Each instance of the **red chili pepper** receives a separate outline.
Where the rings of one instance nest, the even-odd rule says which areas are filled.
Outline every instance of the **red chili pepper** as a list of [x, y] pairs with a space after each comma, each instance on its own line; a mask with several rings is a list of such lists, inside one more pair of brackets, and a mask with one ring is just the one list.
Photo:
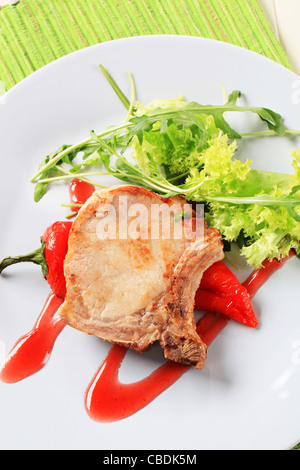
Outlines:
[[258, 321], [253, 310], [249, 294], [246, 287], [241, 284], [237, 278], [225, 264], [221, 261], [214, 264], [204, 272], [199, 288], [196, 293], [195, 300], [195, 308], [203, 310], [208, 310], [224, 314], [237, 321], [252, 327], [257, 327]]
[[64, 274], [64, 261], [68, 248], [68, 241], [69, 233], [73, 222], [56, 222], [46, 229], [41, 239], [41, 247], [29, 254], [17, 257], [8, 257], [2, 260], [0, 264], [0, 273], [8, 266], [22, 262], [31, 262], [41, 266], [43, 275], [47, 280], [51, 288], [55, 295], [61, 298], [64, 298], [66, 293], [66, 286]]
[[[223, 313], [233, 319], [253, 327], [257, 326], [258, 322], [253, 310], [247, 289], [240, 283], [236, 277], [225, 264], [221, 262], [217, 262], [205, 271], [195, 297], [195, 308]], [[30, 254], [17, 257], [8, 257], [1, 261], [0, 266], [0, 273], [8, 266], [21, 262], [32, 262], [41, 266], [44, 277], [46, 278], [53, 292], [60, 298], [64, 298], [66, 293], [66, 286], [64, 274], [64, 261], [68, 248], [68, 236], [73, 222], [56, 222], [46, 229], [41, 239], [41, 247]]]

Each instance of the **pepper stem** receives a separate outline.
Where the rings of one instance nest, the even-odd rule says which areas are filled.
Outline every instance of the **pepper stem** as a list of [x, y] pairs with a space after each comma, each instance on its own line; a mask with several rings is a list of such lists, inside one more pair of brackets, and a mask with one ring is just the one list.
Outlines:
[[3, 259], [0, 263], [0, 273], [9, 266], [22, 262], [31, 262], [35, 264], [40, 265], [42, 270], [43, 275], [45, 278], [48, 272], [48, 267], [44, 255], [45, 243], [42, 237], [41, 239], [41, 247], [34, 251], [26, 255], [15, 257], [7, 257]]

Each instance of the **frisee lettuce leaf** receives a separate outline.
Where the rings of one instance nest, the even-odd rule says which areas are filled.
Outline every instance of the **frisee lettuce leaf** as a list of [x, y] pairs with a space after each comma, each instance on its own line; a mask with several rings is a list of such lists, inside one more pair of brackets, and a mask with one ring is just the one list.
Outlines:
[[294, 152], [293, 157], [294, 174], [290, 175], [260, 171], [251, 168], [249, 161], [242, 163], [234, 157], [236, 147], [235, 143], [229, 143], [227, 136], [221, 136], [210, 142], [210, 146], [202, 152], [203, 166], [201, 170], [192, 169], [191, 174], [186, 181], [186, 187], [190, 187], [190, 193], [185, 196], [195, 201], [206, 201], [209, 206], [206, 216], [207, 225], [217, 227], [226, 241], [239, 243], [242, 254], [251, 266], [260, 267], [266, 258], [272, 259], [287, 255], [291, 249], [295, 249], [300, 254], [300, 164], [299, 151]]

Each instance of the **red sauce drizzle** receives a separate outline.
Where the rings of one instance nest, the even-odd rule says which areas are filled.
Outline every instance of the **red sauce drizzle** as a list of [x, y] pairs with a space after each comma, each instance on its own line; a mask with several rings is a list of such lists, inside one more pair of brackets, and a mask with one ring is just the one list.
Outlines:
[[[175, 382], [186, 372], [190, 369], [190, 366], [168, 361], [142, 380], [131, 384], [122, 384], [118, 379], [118, 372], [127, 350], [120, 346], [114, 344], [88, 388], [85, 397], [85, 404], [87, 412], [92, 419], [103, 422], [110, 422], [120, 420], [128, 417], [146, 406]], [[207, 344], [223, 329], [230, 319], [222, 315], [218, 316], [212, 313], [208, 313], [198, 323], [197, 330], [204, 342]]]
[[[137, 382], [130, 384], [122, 384], [118, 379], [118, 372], [128, 349], [115, 345], [111, 349], [86, 391], [85, 398], [85, 405], [87, 413], [92, 419], [102, 422], [111, 422], [123, 419], [130, 416], [143, 408], [147, 405], [179, 379], [191, 367], [170, 361], [157, 368], [147, 377]], [[9, 383], [17, 382], [37, 372], [46, 365], [50, 357], [55, 341], [66, 324], [58, 318], [53, 318], [63, 300], [54, 295], [50, 294], [32, 330], [18, 340], [6, 359], [0, 371], [0, 380]], [[208, 346], [229, 322], [229, 318], [209, 311], [199, 321], [197, 325], [197, 332]], [[265, 262], [263, 268], [254, 271], [244, 283], [248, 290], [250, 297], [253, 297], [258, 290], [276, 270], [283, 266], [288, 257], [280, 261]]]
[[50, 294], [33, 328], [25, 335], [20, 338], [11, 350], [0, 371], [0, 378], [3, 382], [14, 383], [22, 380], [42, 369], [47, 363], [50, 357], [55, 341], [65, 325], [59, 318], [53, 319], [56, 312], [63, 300], [52, 294]]
[[284, 265], [288, 259], [290, 259], [295, 253], [291, 250], [288, 256], [280, 260], [274, 259], [271, 261], [266, 260], [263, 264], [262, 268], [254, 270], [248, 278], [243, 284], [247, 289], [251, 299], [262, 286], [271, 276], [274, 273]]
[[[188, 366], [169, 361], [155, 370], [147, 377], [137, 382], [130, 384], [122, 384], [118, 379], [118, 372], [126, 353], [126, 349], [116, 345], [111, 348], [111, 349], [86, 391], [85, 398], [85, 406], [88, 414], [93, 420], [101, 422], [111, 422], [123, 419], [128, 417], [140, 410], [146, 406], [175, 382], [186, 372], [191, 368]], [[201, 318], [197, 324], [197, 332], [204, 342], [209, 346], [216, 337], [230, 321], [229, 318], [219, 314], [209, 312]], [[263, 268], [255, 270], [244, 283], [248, 290], [250, 297], [253, 297], [258, 290], [269, 278], [272, 274], [282, 266], [288, 258], [279, 261], [275, 260], [271, 261], [266, 261]]]

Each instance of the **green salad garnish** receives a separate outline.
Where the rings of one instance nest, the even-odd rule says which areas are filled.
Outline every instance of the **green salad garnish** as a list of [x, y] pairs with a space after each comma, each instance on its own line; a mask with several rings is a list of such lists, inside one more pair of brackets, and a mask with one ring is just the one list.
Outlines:
[[269, 109], [261, 107], [244, 107], [237, 104], [241, 91], [233, 91], [223, 105], [202, 105], [195, 102], [187, 102], [181, 97], [169, 100], [158, 100], [145, 106], [136, 101], [134, 83], [131, 74], [132, 97], [129, 101], [106, 70], [99, 66], [127, 110], [127, 114], [123, 123], [107, 128], [100, 132], [91, 131], [86, 140], [74, 145], [66, 145], [44, 159], [32, 180], [35, 184], [34, 201], [40, 201], [52, 182], [74, 178], [87, 179], [99, 187], [105, 187], [92, 179], [98, 175], [111, 175], [122, 181], [147, 188], [167, 197], [181, 194], [189, 201], [206, 203], [205, 219], [208, 225], [216, 227], [222, 234], [225, 244], [237, 243], [248, 263], [256, 268], [260, 267], [265, 259], [279, 258], [288, 254], [292, 248], [300, 256], [300, 151], [295, 149], [292, 156], [293, 174], [289, 175], [253, 169], [249, 160], [243, 163], [236, 157], [238, 142], [246, 134], [240, 134], [230, 126], [225, 117], [226, 112], [251, 112], [264, 122], [269, 129], [261, 133], [283, 136], [287, 134], [300, 134], [300, 131], [286, 130], [280, 115]]

